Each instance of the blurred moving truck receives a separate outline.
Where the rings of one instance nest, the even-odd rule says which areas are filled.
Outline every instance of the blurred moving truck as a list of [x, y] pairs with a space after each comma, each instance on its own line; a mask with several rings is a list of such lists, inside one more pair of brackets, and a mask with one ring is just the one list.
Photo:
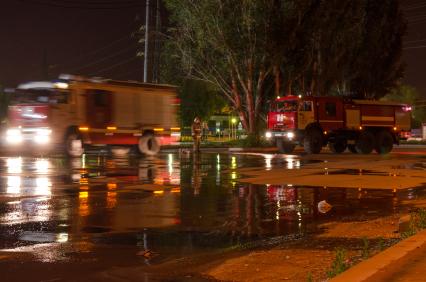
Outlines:
[[8, 115], [8, 123], [4, 134], [6, 145], [18, 149], [24, 146], [31, 146], [37, 150], [49, 150], [58, 145], [70, 156], [77, 157], [82, 155], [86, 145], [120, 145], [133, 146], [142, 154], [153, 155], [159, 152], [161, 145], [169, 144], [180, 139], [180, 129], [177, 125], [177, 113], [178, 107], [177, 88], [169, 85], [151, 84], [103, 79], [89, 79], [67, 75], [61, 75], [58, 81], [48, 81], [30, 82], [19, 85], [12, 95]]

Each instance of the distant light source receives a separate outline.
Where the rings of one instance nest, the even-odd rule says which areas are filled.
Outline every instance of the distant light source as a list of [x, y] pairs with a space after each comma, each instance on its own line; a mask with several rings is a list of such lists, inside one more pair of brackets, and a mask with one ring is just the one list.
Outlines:
[[236, 124], [237, 123], [237, 119], [236, 118], [232, 118], [231, 120], [232, 124]]
[[165, 131], [164, 130], [164, 128], [154, 128], [154, 131], [159, 132]]
[[107, 130], [117, 130], [117, 127], [115, 126], [109, 126], [108, 125]]
[[81, 131], [89, 131], [89, 127], [85, 126], [80, 126], [79, 129]]

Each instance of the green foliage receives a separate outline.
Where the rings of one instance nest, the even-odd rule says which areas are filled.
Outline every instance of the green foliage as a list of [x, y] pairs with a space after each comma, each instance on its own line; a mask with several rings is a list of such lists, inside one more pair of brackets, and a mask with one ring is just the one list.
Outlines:
[[368, 258], [370, 255], [369, 245], [369, 241], [367, 237], [363, 237], [365, 238], [362, 238], [363, 246], [362, 251], [362, 255], [363, 259], [368, 259]]
[[350, 265], [349, 264], [346, 260], [346, 250], [343, 248], [336, 248], [336, 255], [331, 267], [331, 269], [327, 271], [327, 276], [330, 278], [334, 277], [348, 269]]
[[380, 252], [384, 250], [385, 249], [385, 245], [383, 237], [379, 237], [378, 244], [378, 249]]
[[426, 121], [426, 106], [418, 105], [418, 101], [426, 99], [414, 88], [408, 85], [401, 84], [393, 90], [382, 99], [388, 101], [394, 101], [409, 104], [413, 106], [413, 114], [412, 112], [413, 120], [413, 127], [416, 128], [420, 127], [422, 123]]
[[410, 214], [410, 218], [409, 222], [408, 229], [401, 234], [401, 237], [404, 239], [414, 235], [420, 230], [426, 228], [426, 209], [418, 209]]
[[181, 121], [184, 126], [190, 126], [196, 116], [200, 117], [202, 121], [206, 121], [214, 114], [220, 112], [223, 107], [225, 107], [226, 103], [212, 85], [206, 83], [201, 81], [191, 80], [186, 80], [183, 84], [179, 91], [181, 102]]

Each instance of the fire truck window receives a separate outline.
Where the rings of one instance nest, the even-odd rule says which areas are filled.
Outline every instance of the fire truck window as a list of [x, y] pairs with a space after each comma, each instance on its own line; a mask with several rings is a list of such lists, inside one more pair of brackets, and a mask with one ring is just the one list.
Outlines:
[[68, 103], [68, 99], [69, 93], [65, 91], [56, 91], [52, 93], [49, 98], [49, 103], [52, 104], [64, 104]]
[[87, 91], [90, 96], [92, 97], [93, 105], [96, 107], [107, 107], [108, 105], [109, 92], [104, 90], [98, 90], [95, 89]]
[[334, 103], [326, 103], [325, 105], [325, 109], [326, 115], [332, 117], [336, 116], [336, 104]]
[[300, 106], [300, 111], [312, 111], [312, 101], [305, 101], [301, 103]]
[[296, 111], [297, 109], [297, 102], [293, 101], [289, 100], [291, 101], [279, 102], [276, 105], [276, 112], [289, 112]]

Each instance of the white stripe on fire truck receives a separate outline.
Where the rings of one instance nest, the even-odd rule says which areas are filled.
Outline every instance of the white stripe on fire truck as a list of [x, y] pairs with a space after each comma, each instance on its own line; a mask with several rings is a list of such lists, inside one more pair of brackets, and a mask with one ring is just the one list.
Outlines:
[[392, 122], [394, 121], [394, 117], [390, 117], [374, 116], [362, 116], [362, 121], [387, 121]]
[[332, 123], [330, 122], [337, 123], [343, 123], [343, 120], [320, 120], [320, 122], [327, 122]]

